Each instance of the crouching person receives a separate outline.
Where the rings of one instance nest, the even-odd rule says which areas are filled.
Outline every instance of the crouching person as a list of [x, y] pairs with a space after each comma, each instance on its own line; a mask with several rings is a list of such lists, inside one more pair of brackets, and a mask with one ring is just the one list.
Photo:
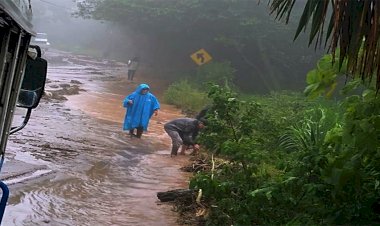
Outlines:
[[194, 151], [199, 151], [199, 145], [195, 143], [196, 136], [203, 127], [204, 129], [204, 122], [196, 119], [188, 118], [179, 118], [166, 123], [163, 127], [172, 140], [172, 144], [171, 157], [177, 155], [178, 149], [182, 146], [180, 154], [185, 154], [185, 151], [189, 145], [193, 145]]

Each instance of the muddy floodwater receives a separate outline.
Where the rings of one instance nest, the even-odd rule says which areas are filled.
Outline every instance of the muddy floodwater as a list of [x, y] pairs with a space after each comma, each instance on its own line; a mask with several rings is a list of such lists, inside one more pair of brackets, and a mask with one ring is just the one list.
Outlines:
[[[121, 104], [125, 96], [135, 89], [139, 82], [145, 82], [151, 85], [152, 90], [155, 94], [155, 85], [144, 79], [136, 73], [136, 83], [128, 83], [125, 78], [126, 68], [124, 64], [93, 59], [83, 56], [74, 56], [63, 52], [55, 51], [46, 53], [49, 64], [48, 77], [46, 87], [47, 95], [42, 99], [39, 107], [33, 111], [29, 124], [25, 128], [11, 137], [8, 143], [6, 158], [2, 173], [4, 181], [9, 185], [11, 194], [7, 206], [2, 225], [92, 225], [176, 225], [176, 215], [168, 205], [159, 203], [156, 197], [156, 192], [188, 187], [188, 175], [178, 169], [188, 161], [188, 156], [169, 157], [170, 140], [163, 130], [163, 123], [180, 115], [179, 111], [170, 106], [163, 105], [158, 117], [152, 117], [148, 134], [144, 134], [142, 139], [130, 138], [121, 128], [125, 112]], [[13, 124], [19, 123], [22, 119], [23, 109], [18, 109]]]

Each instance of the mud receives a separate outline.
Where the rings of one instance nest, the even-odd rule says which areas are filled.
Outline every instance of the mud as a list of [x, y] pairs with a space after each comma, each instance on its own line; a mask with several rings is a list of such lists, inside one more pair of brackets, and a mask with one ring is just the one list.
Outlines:
[[[177, 225], [177, 215], [171, 210], [171, 206], [160, 204], [156, 197], [156, 192], [187, 187], [190, 174], [182, 172], [178, 168], [188, 163], [188, 156], [180, 156], [171, 159], [169, 153], [170, 140], [161, 126], [167, 121], [182, 115], [174, 107], [163, 105], [158, 117], [151, 119], [149, 132], [144, 134], [142, 139], [131, 138], [121, 130], [125, 111], [120, 104], [125, 96], [135, 89], [138, 83], [146, 82], [151, 85], [153, 93], [162, 93], [162, 88], [156, 85], [160, 83], [144, 80], [142, 75], [137, 76], [137, 82], [131, 83], [126, 82], [126, 64], [112, 61], [98, 60], [85, 56], [74, 56], [68, 53], [56, 51], [46, 53], [49, 64], [46, 94], [41, 101], [40, 105], [33, 113], [27, 127], [11, 137], [9, 142], [1, 178], [10, 186], [11, 194], [2, 225]], [[14, 121], [14, 125], [21, 122], [24, 109], [18, 109]]]

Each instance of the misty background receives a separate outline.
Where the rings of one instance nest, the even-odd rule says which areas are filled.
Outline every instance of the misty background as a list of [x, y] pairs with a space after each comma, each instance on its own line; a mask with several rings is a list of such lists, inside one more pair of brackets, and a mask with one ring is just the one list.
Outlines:
[[[35, 31], [49, 34], [47, 35], [52, 48], [60, 49], [77, 53], [87, 54], [98, 57], [121, 59], [128, 56], [123, 53], [127, 50], [126, 45], [129, 43], [126, 36], [117, 31], [117, 27], [110, 23], [76, 17], [72, 15], [77, 11], [77, 2], [70, 0], [51, 0], [47, 1], [43, 0], [32, 0], [33, 14], [33, 23]], [[116, 43], [120, 43], [116, 51]], [[109, 53], [113, 51], [113, 55]]]
[[[141, 59], [141, 70], [146, 77], [152, 76], [161, 78], [167, 81], [176, 81], [183, 77], [191, 78], [191, 73], [196, 73], [198, 66], [190, 59], [190, 55], [203, 47], [213, 57], [213, 61], [222, 62], [230, 62], [235, 71], [234, 83], [243, 91], [249, 93], [264, 93], [274, 90], [303, 90], [305, 86], [305, 78], [308, 71], [314, 68], [317, 61], [326, 51], [320, 48], [314, 49], [314, 45], [308, 46], [308, 37], [303, 33], [294, 43], [293, 41], [298, 19], [303, 8], [295, 6], [293, 15], [288, 25], [283, 22], [275, 21], [274, 16], [269, 13], [268, 5], [264, 2], [255, 5], [247, 11], [256, 17], [247, 22], [250, 30], [242, 30], [242, 35], [235, 40], [242, 40], [242, 48], [237, 48], [228, 38], [235, 37], [240, 31], [240, 26], [235, 30], [230, 30], [234, 25], [222, 20], [212, 18], [217, 10], [221, 2], [212, 0], [207, 1], [211, 10], [205, 11], [208, 18], [200, 25], [184, 28], [168, 20], [144, 22], [150, 17], [135, 16], [134, 20], [129, 23], [131, 19], [127, 17], [112, 18], [105, 16], [96, 18], [99, 20], [82, 18], [90, 15], [72, 16], [78, 12], [77, 3], [73, 0], [33, 0], [32, 4], [34, 16], [33, 20], [35, 31], [47, 33], [52, 48], [63, 50], [75, 53], [93, 56], [100, 59], [111, 59], [126, 62], [132, 57], [137, 56]], [[213, 37], [209, 34], [224, 31], [231, 33]], [[187, 26], [186, 22], [192, 18], [191, 12], [182, 22]]]

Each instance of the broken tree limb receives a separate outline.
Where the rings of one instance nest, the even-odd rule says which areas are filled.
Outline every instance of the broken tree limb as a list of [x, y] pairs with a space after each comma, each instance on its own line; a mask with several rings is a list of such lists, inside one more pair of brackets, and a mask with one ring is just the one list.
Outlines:
[[162, 202], [165, 202], [174, 201], [179, 198], [189, 198], [193, 197], [196, 192], [195, 190], [191, 189], [174, 189], [176, 190], [172, 190], [164, 192], [158, 192], [157, 195], [158, 199]]

